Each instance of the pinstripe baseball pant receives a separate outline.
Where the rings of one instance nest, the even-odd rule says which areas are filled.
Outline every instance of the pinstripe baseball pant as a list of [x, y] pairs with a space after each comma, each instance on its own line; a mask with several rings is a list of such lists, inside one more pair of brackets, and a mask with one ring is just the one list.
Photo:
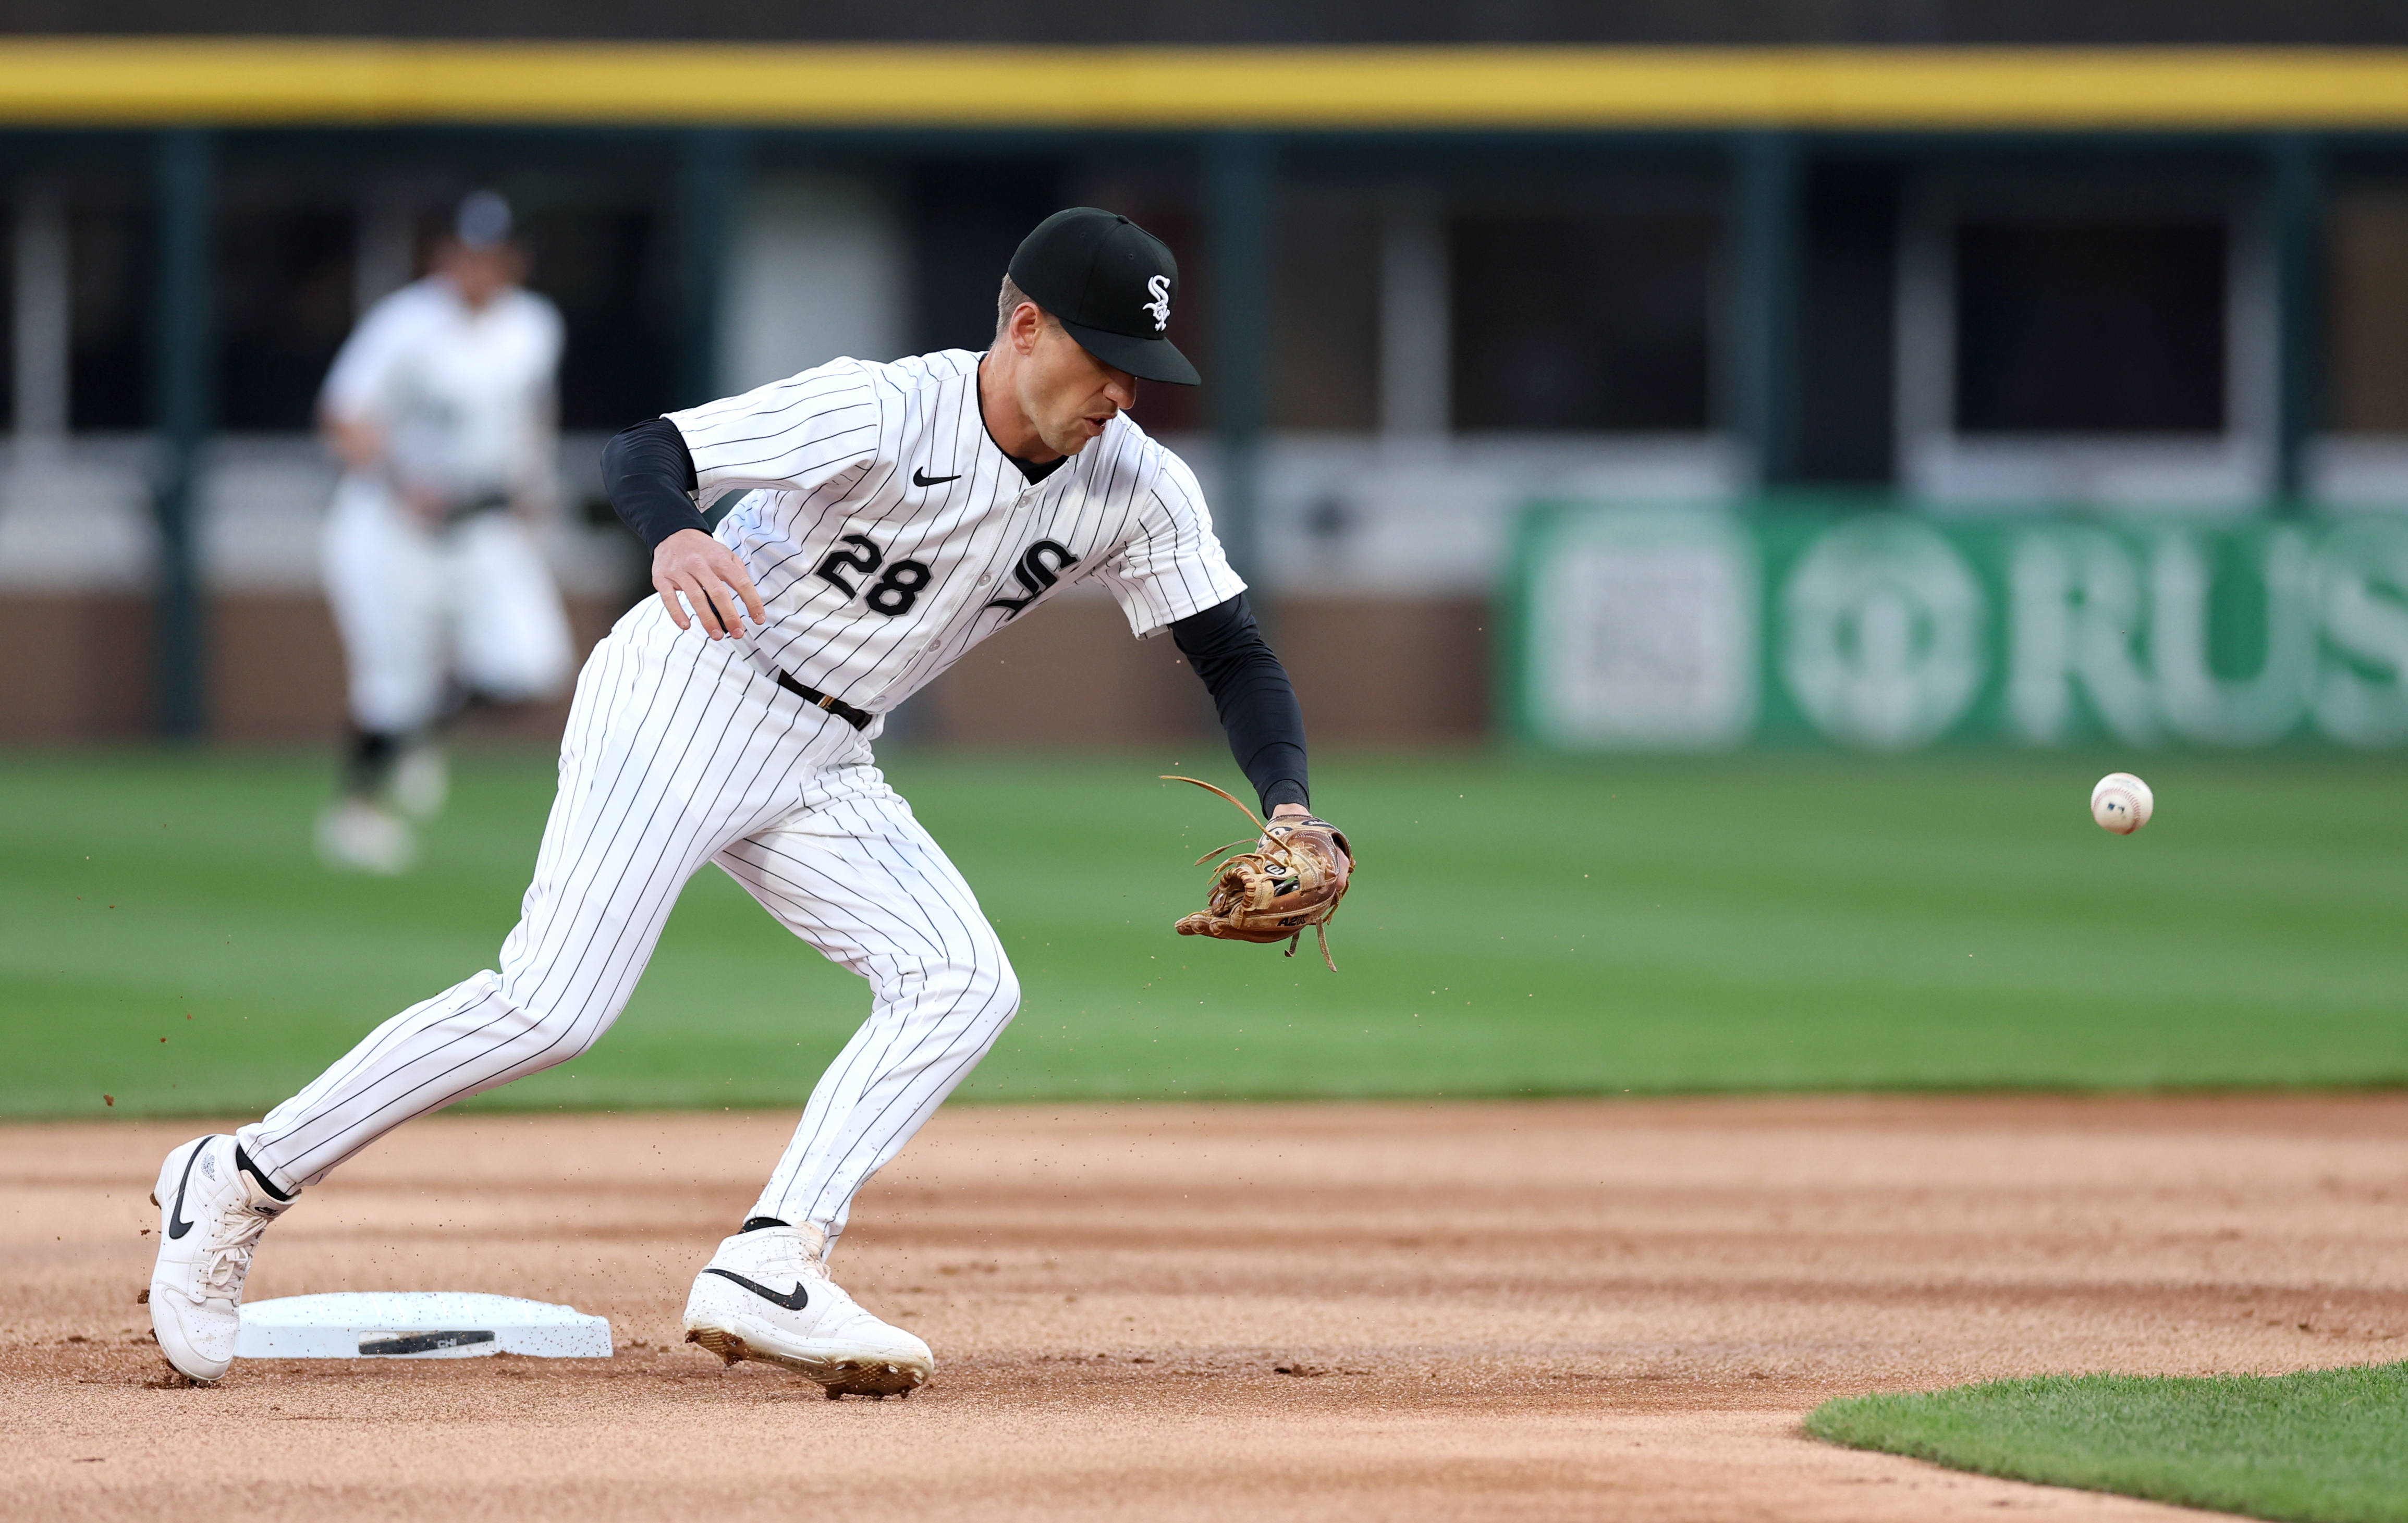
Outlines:
[[815, 1088], [796, 1132], [752, 1213], [841, 1232], [853, 1195], [903, 1146], [995, 1041], [1018, 1006], [1018, 980], [968, 885], [873, 764], [867, 736], [779, 687], [744, 659], [737, 645], [678, 630], [650, 598], [623, 619], [580, 672], [563, 747], [558, 787], [519, 923], [503, 945], [500, 963], [389, 1019], [311, 1084], [237, 1135], [246, 1152], [283, 1188], [310, 1183], [401, 1122], [579, 1056], [601, 1038], [625, 1004], [685, 881], [706, 862], [717, 862], [790, 931], [871, 984], [873, 1011]]

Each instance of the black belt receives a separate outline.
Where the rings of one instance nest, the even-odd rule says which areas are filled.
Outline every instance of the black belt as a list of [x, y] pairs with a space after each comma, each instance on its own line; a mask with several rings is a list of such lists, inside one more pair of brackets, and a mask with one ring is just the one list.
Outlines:
[[831, 695], [823, 693], [800, 683], [783, 671], [780, 671], [775, 677], [778, 685], [796, 694], [815, 706], [824, 710], [844, 720], [857, 731], [866, 730], [875, 717]]
[[509, 496], [503, 493], [487, 493], [456, 501], [447, 505], [442, 520], [445, 527], [452, 527], [488, 513], [508, 509], [512, 505]]

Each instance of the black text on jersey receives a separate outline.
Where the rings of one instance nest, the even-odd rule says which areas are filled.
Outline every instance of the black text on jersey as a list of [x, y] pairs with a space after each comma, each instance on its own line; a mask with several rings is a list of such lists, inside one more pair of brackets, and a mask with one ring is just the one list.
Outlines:
[[987, 608], [1004, 608], [1007, 621], [1057, 582], [1062, 571], [1078, 563], [1079, 558], [1066, 547], [1051, 539], [1039, 539], [1025, 551], [1013, 572], [1014, 578], [1024, 590], [1025, 595], [1016, 598], [997, 598], [985, 605]]
[[853, 550], [836, 549], [822, 561], [815, 574], [851, 597], [859, 594], [872, 610], [892, 618], [908, 612], [931, 578], [931, 569], [923, 562], [906, 559], [886, 566], [884, 574], [862, 594], [853, 582], [847, 579], [846, 571], [863, 575], [878, 571], [883, 562], [883, 552], [866, 535], [847, 534], [839, 537], [839, 543], [855, 547]]

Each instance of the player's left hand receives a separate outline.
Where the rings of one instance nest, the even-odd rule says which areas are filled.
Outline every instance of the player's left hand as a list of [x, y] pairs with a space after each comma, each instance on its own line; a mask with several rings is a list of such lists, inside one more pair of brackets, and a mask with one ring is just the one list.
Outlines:
[[755, 628], [766, 623], [766, 607], [741, 560], [711, 535], [697, 529], [684, 529], [663, 540], [654, 551], [652, 581], [669, 615], [681, 630], [690, 627], [688, 605], [706, 634], [715, 640], [743, 633], [735, 610], [739, 600]]
[[[1239, 841], [1200, 857], [1197, 862], [1217, 860], [1204, 911], [1183, 917], [1173, 927], [1179, 933], [1261, 943], [1286, 941], [1292, 957], [1305, 929], [1314, 930], [1326, 962], [1333, 970], [1326, 927], [1349, 887], [1355, 865], [1352, 847], [1343, 833], [1299, 804], [1275, 807], [1251, 849], [1226, 855], [1246, 844]], [[1178, 777], [1217, 793], [1253, 819], [1253, 812], [1227, 792], [1200, 779]]]

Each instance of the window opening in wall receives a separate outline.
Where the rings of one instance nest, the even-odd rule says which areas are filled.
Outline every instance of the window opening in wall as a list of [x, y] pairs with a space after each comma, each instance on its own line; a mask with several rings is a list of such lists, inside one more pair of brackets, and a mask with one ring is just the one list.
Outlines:
[[675, 406], [676, 347], [666, 219], [650, 207], [521, 205], [519, 221], [532, 258], [528, 287], [551, 298], [562, 310], [566, 340], [560, 376], [562, 427], [573, 431], [613, 431]]
[[[958, 348], [983, 351], [994, 334], [997, 289], [1013, 251], [1039, 221], [1071, 203], [1064, 199], [1065, 171], [1059, 163], [1049, 159], [923, 163], [910, 171], [906, 201], [912, 265], [910, 331], [914, 353]], [[1111, 199], [1091, 202], [1131, 216], [1160, 235], [1163, 231], [1140, 210]], [[1182, 252], [1181, 276], [1191, 280], [1194, 273]]]
[[[0, 303], [0, 350], [10, 357], [0, 380], [0, 403], [20, 438], [31, 434], [56, 435], [64, 427], [64, 371], [57, 363], [65, 353], [64, 298], [66, 261], [64, 197], [55, 185], [20, 182], [10, 211], [10, 234], [0, 249], [0, 272], [11, 299]], [[42, 399], [27, 399], [29, 389], [49, 393]]]
[[1849, 165], [1814, 176], [1808, 192], [1800, 269], [1797, 479], [1819, 484], [1888, 485], [1895, 474], [1895, 335], [1899, 198], [1895, 169]]
[[128, 188], [116, 193], [86, 183], [69, 201], [70, 376], [68, 422], [75, 431], [118, 431], [143, 429], [150, 421], [149, 311], [153, 262], [152, 221]]
[[353, 263], [357, 217], [350, 204], [279, 204], [265, 196], [231, 195], [217, 221], [215, 257], [219, 334], [219, 424], [232, 431], [303, 431], [312, 427], [319, 387], [352, 323]]
[[1376, 209], [1366, 197], [1326, 186], [1297, 186], [1284, 195], [1272, 227], [1273, 362], [1270, 421], [1275, 428], [1368, 431], [1379, 422], [1380, 305], [1383, 293], [1381, 231]]
[[1462, 217], [1452, 224], [1450, 255], [1453, 299], [1453, 416], [1456, 428], [1470, 431], [1699, 432], [1710, 427], [1710, 316], [1717, 229], [1714, 219], [1695, 216], [1528, 217]]
[[2143, 434], [2218, 434], [2226, 429], [2229, 227], [2219, 219], [2157, 221], [1967, 220], [1955, 230], [1956, 430], [1962, 433]]
[[2408, 186], [2361, 189], [2337, 197], [2330, 224], [2328, 328], [2330, 348], [2329, 427], [2336, 433], [2408, 434]]

